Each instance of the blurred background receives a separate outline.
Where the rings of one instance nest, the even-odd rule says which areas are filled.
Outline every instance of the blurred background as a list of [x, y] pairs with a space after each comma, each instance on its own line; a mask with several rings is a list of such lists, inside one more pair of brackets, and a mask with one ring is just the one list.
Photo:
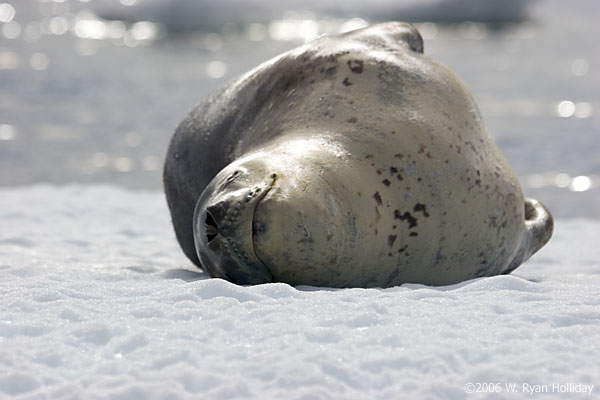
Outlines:
[[593, 0], [392, 0], [344, 0], [325, 2], [321, 0], [0, 0], [0, 187], [36, 184], [108, 183], [134, 189], [162, 190], [161, 175], [163, 158], [172, 132], [188, 111], [219, 85], [276, 55], [323, 34], [341, 32], [388, 20], [413, 21], [424, 37], [426, 55], [449, 66], [465, 81], [479, 104], [488, 129], [520, 179], [525, 193], [546, 203], [556, 217], [600, 218], [600, 24], [600, 2]]

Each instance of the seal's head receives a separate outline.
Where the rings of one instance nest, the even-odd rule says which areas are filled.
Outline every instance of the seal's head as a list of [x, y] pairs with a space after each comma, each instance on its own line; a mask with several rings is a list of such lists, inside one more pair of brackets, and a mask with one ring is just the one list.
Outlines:
[[298, 273], [305, 278], [314, 269], [314, 283], [318, 282], [318, 276], [322, 274], [323, 262], [334, 266], [339, 259], [357, 247], [347, 242], [356, 240], [356, 219], [351, 217], [355, 210], [348, 210], [340, 193], [340, 188], [336, 165], [342, 164], [340, 150], [325, 140], [314, 137], [310, 139], [295, 140], [291, 139], [273, 145], [235, 161], [226, 167], [217, 175], [203, 192], [196, 205], [194, 219], [194, 238], [197, 254], [204, 268], [212, 277], [221, 277], [239, 284], [253, 284], [274, 281], [302, 282], [294, 275]]
[[197, 254], [204, 268], [212, 277], [220, 277], [240, 284], [250, 284], [271, 281], [273, 277], [255, 253], [252, 240], [253, 220], [256, 206], [271, 188], [277, 177], [276, 173], [269, 172], [260, 160], [250, 158], [231, 164], [219, 173], [204, 190], [197, 203], [194, 214], [194, 238]]

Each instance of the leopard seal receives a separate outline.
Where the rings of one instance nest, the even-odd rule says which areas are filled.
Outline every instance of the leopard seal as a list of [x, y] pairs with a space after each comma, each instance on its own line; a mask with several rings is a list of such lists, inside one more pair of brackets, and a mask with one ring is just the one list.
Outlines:
[[553, 217], [539, 201], [524, 198], [519, 182], [485, 127], [477, 107], [467, 88], [450, 70], [423, 55], [423, 39], [416, 28], [406, 23], [389, 22], [334, 36], [323, 37], [278, 56], [224, 86], [191, 111], [174, 132], [164, 165], [164, 186], [176, 236], [186, 256], [209, 274], [241, 285], [279, 281], [295, 285], [338, 287], [387, 287], [408, 283], [446, 285], [478, 277], [509, 273], [549, 241], [553, 228]]

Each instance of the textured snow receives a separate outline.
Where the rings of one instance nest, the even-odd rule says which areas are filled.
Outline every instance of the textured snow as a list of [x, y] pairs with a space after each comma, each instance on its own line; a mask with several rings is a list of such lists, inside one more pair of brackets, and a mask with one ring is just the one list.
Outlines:
[[511, 275], [478, 279], [447, 287], [409, 285], [388, 289], [357, 289], [335, 290], [274, 284], [242, 288], [219, 279], [209, 279], [186, 260], [176, 244], [162, 192], [130, 192], [110, 186], [34, 186], [0, 189], [0, 398], [47, 399], [176, 399], [180, 398], [225, 399], [247, 398], [302, 399], [487, 398], [489, 393], [466, 394], [467, 383], [516, 383], [516, 394], [508, 394], [505, 386], [491, 398], [522, 398], [527, 385], [548, 385], [548, 391], [533, 398], [591, 398], [585, 394], [553, 392], [553, 383], [595, 385], [590, 397], [597, 398], [600, 372], [600, 247], [600, 222], [593, 220], [557, 220], [554, 239], [542, 251]]

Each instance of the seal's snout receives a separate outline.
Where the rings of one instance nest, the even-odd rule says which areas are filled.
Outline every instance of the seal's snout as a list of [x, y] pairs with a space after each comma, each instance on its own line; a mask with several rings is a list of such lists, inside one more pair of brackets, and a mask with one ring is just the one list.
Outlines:
[[207, 206], [198, 204], [194, 230], [196, 250], [203, 268], [213, 276], [221, 277], [239, 284], [254, 284], [272, 281], [272, 277], [259, 259], [255, 256], [252, 240], [252, 217], [254, 206], [241, 199], [230, 198]]
[[218, 180], [207, 187], [198, 200], [195, 210], [193, 227], [196, 252], [204, 269], [212, 276], [220, 277], [239, 284], [255, 284], [273, 281], [272, 275], [255, 253], [253, 242], [253, 218], [256, 206], [260, 199], [270, 190], [270, 182], [265, 182], [252, 185], [239, 173], [234, 181], [230, 176], [222, 182]]

